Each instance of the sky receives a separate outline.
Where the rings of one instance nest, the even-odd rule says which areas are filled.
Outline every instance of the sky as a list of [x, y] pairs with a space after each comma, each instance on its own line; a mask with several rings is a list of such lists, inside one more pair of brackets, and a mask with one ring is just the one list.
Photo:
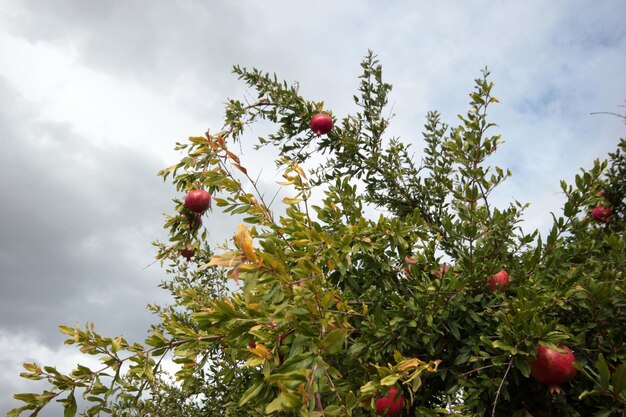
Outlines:
[[[505, 142], [491, 162], [514, 172], [495, 197], [502, 206], [513, 198], [529, 204], [524, 228], [545, 230], [563, 202], [559, 180], [571, 181], [579, 169], [615, 150], [626, 129], [620, 118], [589, 113], [605, 111], [623, 113], [626, 96], [626, 9], [622, 0], [576, 1], [358, 1], [354, 0], [302, 2], [285, 1], [68, 1], [25, 0], [20, 2], [0, 1], [0, 353], [0, 415], [19, 404], [11, 394], [42, 389], [18, 377], [22, 361], [55, 364], [67, 372], [76, 362], [91, 363], [62, 341], [57, 325], [93, 322], [103, 334], [141, 341], [152, 318], [145, 305], [168, 302], [167, 294], [156, 286], [167, 276], [154, 261], [153, 240], [166, 240], [162, 213], [173, 212], [172, 198], [182, 197], [155, 173], [178, 161], [174, 143], [221, 127], [225, 100], [251, 95], [230, 71], [234, 64], [274, 73], [289, 82], [299, 81], [301, 95], [321, 101], [340, 118], [355, 110], [352, 97], [358, 87], [359, 63], [370, 48], [379, 56], [385, 80], [393, 84], [389, 112], [395, 114], [388, 132], [419, 147], [427, 110], [439, 110], [445, 122], [456, 123], [456, 115], [465, 112], [474, 80], [487, 65], [500, 105], [492, 108], [491, 118]], [[223, 241], [234, 233], [236, 223], [215, 211], [204, 222], [214, 242]], [[264, 175], [269, 188], [274, 177], [266, 156], [244, 145], [244, 165]], [[253, 143], [255, 131], [249, 131], [247, 144]]]

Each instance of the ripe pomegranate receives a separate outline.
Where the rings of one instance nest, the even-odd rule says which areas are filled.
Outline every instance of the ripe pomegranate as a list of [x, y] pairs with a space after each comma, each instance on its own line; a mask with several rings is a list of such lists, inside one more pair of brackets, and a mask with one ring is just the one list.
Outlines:
[[613, 212], [612, 207], [596, 206], [592, 211], [591, 215], [594, 220], [601, 222], [606, 222], [612, 216]]
[[408, 267], [409, 266], [404, 266], [403, 269], [403, 271], [407, 277], [411, 278], [412, 276], [412, 275]]
[[210, 206], [211, 200], [211, 194], [204, 190], [200, 189], [196, 189], [188, 192], [185, 198], [184, 203], [187, 208], [191, 211], [195, 213], [202, 213], [207, 210]]
[[195, 249], [184, 249], [180, 251], [180, 255], [185, 258], [186, 258], [188, 262], [194, 254], [195, 253]]
[[310, 121], [310, 127], [313, 132], [319, 136], [327, 133], [331, 130], [333, 126], [333, 122], [331, 117], [327, 114], [323, 113], [318, 113], [313, 116]]
[[559, 345], [558, 348], [565, 351], [565, 353], [561, 353], [541, 345], [537, 346], [536, 360], [530, 362], [531, 376], [540, 383], [545, 384], [549, 386], [548, 392], [560, 392], [560, 385], [572, 379], [576, 375], [577, 371], [572, 365], [576, 360], [574, 354], [567, 346]]
[[505, 285], [509, 282], [509, 276], [507, 272], [502, 268], [500, 271], [492, 276], [492, 278], [487, 279], [486, 282], [492, 290], [498, 290], [503, 293]]
[[384, 415], [392, 417], [396, 417], [400, 415], [402, 411], [404, 399], [400, 392], [396, 388], [392, 386], [389, 390], [387, 395], [383, 397], [376, 400], [376, 415]]
[[439, 268], [435, 273], [436, 276], [441, 276], [448, 272], [450, 269], [450, 265], [448, 265], [444, 263], [445, 264], [440, 265]]

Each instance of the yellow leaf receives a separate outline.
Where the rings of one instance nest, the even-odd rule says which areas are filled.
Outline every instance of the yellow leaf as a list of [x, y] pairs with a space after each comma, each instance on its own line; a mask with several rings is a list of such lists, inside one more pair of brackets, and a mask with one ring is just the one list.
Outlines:
[[239, 266], [242, 262], [241, 256], [236, 252], [231, 251], [226, 253], [222, 255], [215, 255], [211, 258], [210, 262], [203, 265], [198, 268], [198, 270], [203, 270], [207, 268], [212, 266], [235, 267]]
[[207, 139], [204, 137], [189, 137], [189, 141], [196, 144], [205, 144], [207, 143]]
[[265, 361], [265, 359], [264, 358], [260, 358], [256, 356], [255, 356], [248, 359], [245, 364], [246, 366], [255, 367], [264, 363]]
[[380, 382], [380, 384], [384, 386], [391, 386], [395, 384], [399, 378], [399, 375], [393, 374], [383, 378]]
[[439, 364], [441, 363], [441, 360], [437, 360], [429, 362], [427, 370], [429, 372], [436, 372]]
[[248, 272], [255, 271], [259, 268], [258, 265], [252, 264], [242, 264], [239, 268], [240, 271], [243, 272]]
[[256, 355], [257, 357], [265, 359], [269, 359], [273, 356], [271, 354], [265, 345], [261, 343], [256, 343], [254, 348], [248, 347], [248, 351]]
[[307, 178], [305, 173], [302, 169], [298, 164], [294, 164], [293, 168], [296, 170], [301, 177], [302, 178], [306, 179]]
[[282, 202], [285, 204], [291, 205], [292, 204], [296, 204], [302, 201], [302, 199], [300, 198], [294, 198], [286, 197], [282, 199]]
[[255, 251], [253, 247], [253, 243], [251, 235], [248, 229], [244, 224], [240, 224], [238, 227], [236, 238], [238, 246], [240, 247], [244, 254], [247, 259], [255, 263], [258, 259]]
[[398, 366], [398, 369], [402, 371], [417, 368], [426, 365], [426, 363], [422, 361], [417, 358], [413, 358], [401, 362]]

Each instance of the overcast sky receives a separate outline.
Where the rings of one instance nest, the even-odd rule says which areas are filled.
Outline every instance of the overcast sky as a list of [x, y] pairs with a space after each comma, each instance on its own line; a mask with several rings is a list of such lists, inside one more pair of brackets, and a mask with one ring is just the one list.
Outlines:
[[[289, 81], [299, 81], [304, 97], [323, 101], [339, 118], [354, 110], [351, 97], [357, 89], [360, 59], [371, 49], [380, 57], [385, 79], [394, 85], [390, 101], [396, 115], [388, 132], [420, 145], [420, 135], [427, 110], [439, 110], [447, 122], [456, 123], [456, 114], [465, 112], [473, 81], [486, 65], [491, 70], [495, 96], [503, 102], [490, 113], [505, 141], [494, 162], [513, 171], [513, 177], [497, 196], [502, 205], [513, 197], [532, 204], [526, 215], [526, 228], [545, 227], [564, 200], [559, 193], [559, 179], [571, 180], [579, 168], [615, 149], [626, 128], [618, 118], [588, 114], [600, 111], [620, 111], [626, 96], [626, 8], [623, 0], [607, 1], [320, 1], [310, 2], [282, 1], [0, 1], [0, 342], [0, 415], [19, 404], [11, 399], [12, 393], [36, 390], [35, 384], [19, 380], [20, 364], [25, 361], [45, 362], [67, 370], [81, 357], [62, 345], [63, 336], [56, 332], [56, 325], [92, 322], [106, 335], [142, 340], [151, 319], [145, 304], [167, 301], [167, 295], [156, 287], [165, 274], [157, 265], [144, 269], [154, 259], [153, 240], [164, 239], [162, 213], [170, 212], [174, 189], [154, 174], [177, 161], [173, 143], [221, 126], [225, 99], [242, 97], [247, 91], [230, 72], [233, 64], [262, 69]], [[216, 242], [234, 233], [233, 225], [216, 212], [204, 221]], [[245, 163], [260, 170], [268, 160], [247, 150]]]

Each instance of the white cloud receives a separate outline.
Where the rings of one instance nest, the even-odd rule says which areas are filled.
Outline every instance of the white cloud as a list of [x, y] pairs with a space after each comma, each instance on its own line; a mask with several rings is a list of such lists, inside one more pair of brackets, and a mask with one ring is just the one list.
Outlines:
[[[13, 333], [0, 329], [0, 352], [4, 352], [0, 357], [0, 411], [4, 414], [10, 409], [22, 406], [23, 402], [11, 399], [13, 394], [19, 392], [33, 392], [42, 391], [49, 388], [44, 381], [36, 382], [17, 377], [19, 374], [27, 371], [22, 367], [22, 363], [35, 363], [40, 366], [54, 366], [60, 373], [69, 373], [79, 363], [92, 369], [99, 369], [103, 365], [94, 357], [81, 354], [76, 347], [59, 344], [54, 349], [22, 333]], [[51, 406], [47, 407], [41, 415], [42, 417], [58, 415], [63, 411], [57, 404], [51, 402]]]

